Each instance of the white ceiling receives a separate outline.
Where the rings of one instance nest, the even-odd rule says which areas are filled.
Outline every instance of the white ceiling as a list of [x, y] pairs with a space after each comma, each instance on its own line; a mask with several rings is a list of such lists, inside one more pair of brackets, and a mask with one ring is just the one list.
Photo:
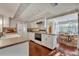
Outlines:
[[13, 17], [15, 20], [26, 21], [26, 22], [33, 21], [38, 19], [52, 17], [60, 14], [63, 13], [73, 10], [77, 8], [78, 8], [78, 6], [79, 4], [71, 3], [62, 3], [64, 4], [61, 3], [55, 6], [54, 4], [48, 3], [33, 3], [29, 4], [29, 3], [18, 4], [14, 4], [10, 3], [12, 4], [0, 4], [0, 14], [5, 15], [9, 17]]
[[19, 4], [13, 3], [0, 3], [0, 15], [6, 16], [9, 17], [13, 17], [15, 15], [16, 11], [18, 8]]
[[65, 3], [61, 4], [61, 3], [56, 6], [54, 4], [46, 3], [34, 3], [36, 4], [31, 4], [22, 12], [21, 13], [19, 16], [16, 17], [18, 17], [17, 20], [25, 21], [29, 22], [27, 21], [32, 21], [38, 19], [52, 17], [58, 15], [62, 13], [63, 13], [76, 9], [78, 6], [78, 4], [69, 3], [71, 4], [67, 3], [63, 4]]

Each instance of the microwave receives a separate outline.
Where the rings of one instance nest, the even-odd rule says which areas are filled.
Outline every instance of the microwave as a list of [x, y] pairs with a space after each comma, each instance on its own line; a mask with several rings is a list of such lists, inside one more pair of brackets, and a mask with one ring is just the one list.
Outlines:
[[38, 33], [35, 33], [35, 40], [42, 41], [42, 34]]

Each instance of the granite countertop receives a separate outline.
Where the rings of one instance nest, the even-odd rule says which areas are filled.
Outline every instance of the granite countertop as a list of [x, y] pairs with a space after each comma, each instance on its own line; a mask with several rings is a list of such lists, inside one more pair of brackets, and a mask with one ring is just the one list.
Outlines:
[[57, 34], [52, 33], [42, 32], [31, 32], [33, 33], [37, 33], [41, 34], [52, 35], [56, 36]]

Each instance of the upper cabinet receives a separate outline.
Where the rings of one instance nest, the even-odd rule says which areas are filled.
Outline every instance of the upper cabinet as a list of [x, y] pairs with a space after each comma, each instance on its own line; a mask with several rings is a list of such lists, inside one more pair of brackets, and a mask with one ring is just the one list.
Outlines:
[[3, 27], [9, 27], [9, 17], [4, 17], [3, 20]]
[[0, 16], [0, 26], [5, 27], [9, 27], [9, 22], [10, 24], [9, 20], [10, 22], [9, 17], [4, 16]]
[[28, 25], [28, 29], [30, 27], [31, 28], [35, 28], [42, 29], [46, 29], [45, 23], [45, 19], [40, 19], [42, 20], [39, 20], [32, 22], [29, 24]]
[[4, 17], [5, 16], [0, 16], [0, 38], [3, 34], [3, 27], [9, 27], [9, 19]]

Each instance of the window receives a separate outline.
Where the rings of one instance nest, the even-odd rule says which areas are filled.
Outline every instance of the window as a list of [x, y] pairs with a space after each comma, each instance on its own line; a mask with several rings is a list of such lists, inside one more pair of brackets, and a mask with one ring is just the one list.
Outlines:
[[59, 32], [64, 32], [70, 34], [78, 34], [78, 25], [77, 20], [73, 19], [75, 20], [69, 20], [62, 22], [60, 22], [58, 23], [59, 27]]
[[[69, 16], [60, 17], [60, 18], [58, 18], [54, 21], [55, 23], [54, 22], [55, 31], [57, 35], [60, 31], [61, 33], [64, 32], [64, 33], [68, 33], [68, 34], [78, 34], [78, 14], [75, 15], [74, 13], [73, 16], [72, 16], [72, 14], [71, 14], [72, 17]], [[74, 16], [76, 16], [75, 18]], [[73, 17], [73, 18], [72, 18]]]

